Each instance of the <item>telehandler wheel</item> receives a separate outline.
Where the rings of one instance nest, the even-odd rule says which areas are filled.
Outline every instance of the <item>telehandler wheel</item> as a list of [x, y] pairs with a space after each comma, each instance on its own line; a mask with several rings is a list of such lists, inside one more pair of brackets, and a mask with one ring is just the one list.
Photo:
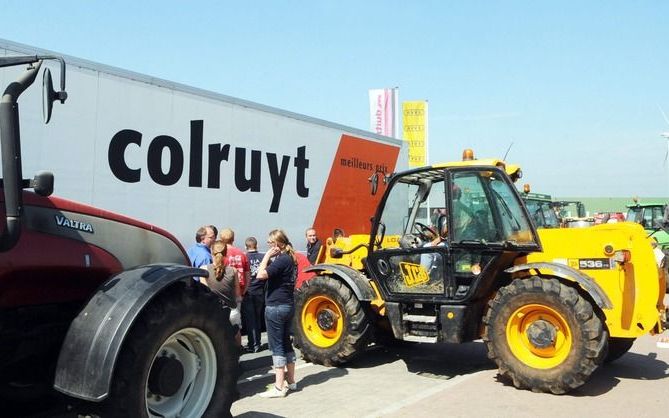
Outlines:
[[604, 360], [605, 363], [609, 363], [614, 361], [618, 359], [629, 351], [633, 345], [635, 338], [615, 338], [611, 337], [613, 338], [609, 338], [608, 345], [608, 352]]
[[534, 277], [527, 279], [517, 279], [499, 290], [495, 298], [489, 302], [489, 309], [484, 319], [484, 340], [488, 349], [488, 357], [495, 361], [501, 375], [509, 377], [517, 388], [531, 389], [536, 392], [551, 392], [555, 394], [563, 394], [582, 385], [601, 363], [605, 353], [608, 334], [603, 327], [602, 321], [593, 311], [593, 306], [574, 289], [554, 279]]
[[222, 417], [230, 416], [230, 406], [237, 396], [238, 361], [240, 349], [236, 344], [229, 319], [229, 309], [224, 309], [216, 296], [203, 286], [179, 283], [156, 297], [142, 312], [127, 336], [115, 367], [110, 396], [103, 405], [103, 417]]
[[329, 366], [335, 366], [343, 364], [365, 349], [371, 340], [372, 330], [368, 313], [352, 291], [337, 278], [328, 276], [317, 276], [305, 282], [300, 288], [295, 290], [295, 311], [294, 336], [296, 345], [300, 350], [305, 360], [318, 364]]

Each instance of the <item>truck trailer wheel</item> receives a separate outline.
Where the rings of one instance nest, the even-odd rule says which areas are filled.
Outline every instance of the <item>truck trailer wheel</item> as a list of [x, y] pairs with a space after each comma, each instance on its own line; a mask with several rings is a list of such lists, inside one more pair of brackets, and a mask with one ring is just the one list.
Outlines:
[[497, 363], [501, 375], [509, 377], [515, 386], [537, 392], [551, 392], [555, 394], [563, 394], [584, 384], [603, 359], [608, 335], [604, 328], [601, 320], [593, 311], [592, 305], [575, 290], [553, 279], [534, 277], [526, 280], [516, 279], [509, 285], [500, 289], [496, 296], [489, 304], [489, 309], [484, 319], [485, 328], [483, 337], [488, 349], [488, 356]]
[[339, 280], [333, 277], [325, 276], [318, 276], [303, 283], [301, 287], [295, 291], [295, 344], [300, 350], [305, 360], [328, 366], [341, 365], [363, 351], [370, 341], [372, 330], [367, 312], [351, 290]]
[[127, 336], [116, 364], [110, 396], [104, 403], [102, 417], [221, 417], [230, 416], [230, 407], [237, 394], [236, 385], [238, 370], [239, 349], [234, 340], [233, 331], [228, 319], [229, 313], [212, 293], [198, 286], [190, 286], [180, 283], [157, 296], [141, 314]]

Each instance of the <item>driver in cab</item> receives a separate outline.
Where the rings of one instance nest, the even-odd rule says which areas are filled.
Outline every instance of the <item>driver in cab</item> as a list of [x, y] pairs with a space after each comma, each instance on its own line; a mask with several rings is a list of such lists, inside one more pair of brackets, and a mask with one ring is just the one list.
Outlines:
[[446, 246], [446, 241], [448, 233], [448, 226], [447, 217], [444, 215], [440, 215], [437, 221], [437, 225], [436, 232], [431, 230], [432, 236], [430, 240], [424, 244], [424, 247]]
[[[448, 226], [448, 219], [446, 215], [440, 215], [437, 221], [437, 228], [426, 233], [428, 240], [422, 247], [442, 247], [447, 246]], [[420, 263], [426, 270], [429, 274], [434, 269], [438, 267], [438, 253], [427, 253], [425, 254], [421, 254], [421, 259]], [[431, 234], [431, 236], [427, 236]]]

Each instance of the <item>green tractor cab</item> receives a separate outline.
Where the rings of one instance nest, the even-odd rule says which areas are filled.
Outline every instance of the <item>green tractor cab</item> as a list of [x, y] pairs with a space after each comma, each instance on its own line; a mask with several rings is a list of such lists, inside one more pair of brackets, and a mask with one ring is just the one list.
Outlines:
[[[527, 191], [522, 191], [521, 196], [537, 228], [560, 228], [560, 222], [552, 206], [552, 196], [545, 194], [534, 193]], [[525, 190], [529, 189], [526, 185]]]
[[665, 255], [669, 255], [669, 233], [660, 227], [663, 225], [666, 208], [667, 204], [658, 202], [646, 203], [641, 203], [637, 201], [631, 205], [627, 205], [628, 210], [626, 217], [626, 221], [635, 222], [641, 224], [646, 231], [657, 241], [658, 245]]

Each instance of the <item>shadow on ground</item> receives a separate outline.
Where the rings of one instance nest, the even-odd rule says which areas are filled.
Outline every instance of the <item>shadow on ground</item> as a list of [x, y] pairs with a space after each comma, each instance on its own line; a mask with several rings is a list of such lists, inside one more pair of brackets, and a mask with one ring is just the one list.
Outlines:
[[346, 366], [352, 368], [368, 368], [395, 361], [402, 361], [406, 364], [408, 371], [424, 377], [447, 380], [459, 375], [464, 375], [482, 370], [495, 369], [495, 364], [487, 358], [486, 346], [483, 342], [478, 341], [462, 344], [415, 344], [403, 342], [398, 344], [373, 346]]
[[[595, 397], [601, 395], [610, 391], [618, 385], [621, 379], [644, 380], [650, 380], [669, 379], [669, 364], [662, 360], [657, 360], [657, 353], [652, 352], [645, 355], [629, 352], [617, 360], [599, 367], [585, 384], [579, 388], [562, 396], [585, 397]], [[500, 382], [507, 386], [513, 386], [511, 381], [505, 377], [497, 375], [496, 379]]]
[[595, 372], [588, 383], [580, 388], [573, 392], [573, 396], [596, 396], [609, 391], [619, 384], [620, 379], [643, 380], [651, 380], [668, 379], [669, 364], [662, 360], [657, 359], [657, 353], [651, 352], [645, 355], [629, 352], [616, 361], [602, 366]]
[[[265, 376], [264, 373], [259, 378], [253, 379], [253, 376], [246, 376], [248, 380], [238, 385], [240, 395], [240, 399], [256, 395], [265, 391], [269, 385], [273, 384], [275, 375], [271, 374]], [[299, 391], [309, 386], [322, 384], [326, 381], [347, 375], [348, 371], [344, 368], [329, 368], [319, 372], [307, 375], [300, 378], [298, 383]], [[271, 356], [268, 351], [267, 355], [254, 358], [254, 359], [242, 362], [242, 366], [243, 370], [262, 371], [270, 371], [272, 367], [272, 363]]]

